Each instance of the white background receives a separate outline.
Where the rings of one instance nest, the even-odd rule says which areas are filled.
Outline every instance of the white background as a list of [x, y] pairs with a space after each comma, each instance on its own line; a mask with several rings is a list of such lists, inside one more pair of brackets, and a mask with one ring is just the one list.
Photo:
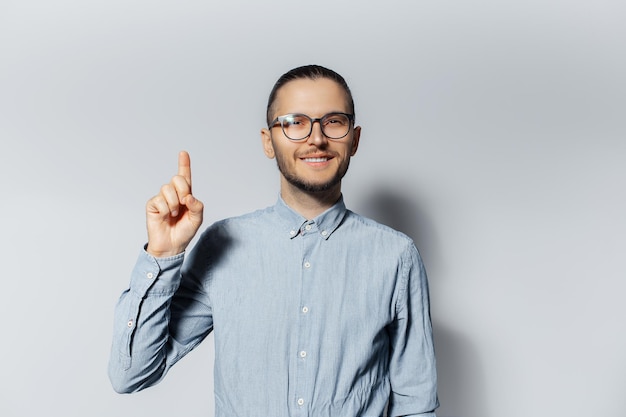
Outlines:
[[343, 186], [348, 207], [399, 228], [417, 240], [429, 273], [442, 405], [438, 414], [443, 417], [626, 416], [625, 252], [626, 248], [626, 7], [624, 1], [611, 0], [291, 2], [281, 1], [1, 1], [0, 6], [0, 248], [2, 279], [0, 314], [2, 318], [0, 416], [212, 416], [212, 337], [176, 366], [160, 385], [135, 395], [115, 395], [106, 376], [113, 308], [145, 239], [144, 204], [175, 171], [177, 151], [185, 148], [192, 154], [195, 194], [206, 203], [206, 223], [273, 204], [279, 191], [276, 164], [264, 157], [259, 138], [268, 92], [279, 75], [296, 66], [317, 62], [345, 75], [354, 93], [358, 122], [363, 128], [361, 146]]

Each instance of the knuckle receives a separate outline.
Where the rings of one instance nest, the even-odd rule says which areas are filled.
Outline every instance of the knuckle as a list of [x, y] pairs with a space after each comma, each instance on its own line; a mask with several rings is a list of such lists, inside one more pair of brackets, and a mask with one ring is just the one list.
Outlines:
[[148, 200], [146, 204], [149, 206], [151, 206], [158, 205], [162, 200], [163, 199], [161, 195], [160, 194], [155, 196]]
[[172, 178], [172, 184], [178, 189], [184, 189], [182, 190], [189, 188], [189, 185], [187, 181], [183, 176], [179, 175], [178, 175]]

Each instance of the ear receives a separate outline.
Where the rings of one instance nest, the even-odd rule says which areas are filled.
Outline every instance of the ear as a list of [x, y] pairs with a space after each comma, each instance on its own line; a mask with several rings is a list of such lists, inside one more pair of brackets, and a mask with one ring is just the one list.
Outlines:
[[354, 129], [353, 133], [352, 146], [350, 156], [354, 156], [356, 154], [360, 140], [361, 128], [360, 126], [356, 126]]
[[274, 159], [275, 155], [275, 153], [269, 129], [265, 128], [262, 128], [260, 134], [261, 132], [261, 138], [264, 151], [265, 155], [270, 159]]

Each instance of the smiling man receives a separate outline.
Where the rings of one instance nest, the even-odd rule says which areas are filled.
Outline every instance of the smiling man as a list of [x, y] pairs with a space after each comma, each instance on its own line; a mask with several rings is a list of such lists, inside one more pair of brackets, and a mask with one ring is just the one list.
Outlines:
[[[285, 75], [273, 90], [268, 107], [268, 128], [261, 131], [265, 154], [270, 158], [276, 158], [281, 177], [281, 195], [286, 204], [307, 217], [313, 218], [336, 203], [341, 195], [341, 180], [347, 171], [350, 159], [357, 151], [361, 128], [354, 125], [354, 106], [345, 82], [340, 78], [334, 79], [322, 77], [314, 78], [296, 78], [292, 80]], [[272, 115], [280, 115], [271, 120]], [[300, 73], [294, 69], [295, 75]]]
[[117, 303], [109, 375], [116, 392], [134, 392], [157, 383], [169, 369], [213, 331], [215, 343], [215, 404], [217, 417], [252, 417], [323, 416], [362, 417], [387, 415], [434, 417], [437, 406], [436, 375], [426, 273], [417, 250], [408, 236], [345, 209], [340, 184], [359, 145], [361, 128], [355, 125], [353, 97], [343, 77], [331, 70], [314, 65], [292, 69], [277, 81], [268, 99], [267, 126], [260, 131], [265, 155], [276, 160], [280, 174], [280, 195], [275, 206], [213, 224], [205, 230], [188, 256], [184, 252], [202, 224], [203, 204], [192, 195], [189, 154], [180, 152], [178, 174], [147, 203], [148, 242], [132, 272], [130, 286]]

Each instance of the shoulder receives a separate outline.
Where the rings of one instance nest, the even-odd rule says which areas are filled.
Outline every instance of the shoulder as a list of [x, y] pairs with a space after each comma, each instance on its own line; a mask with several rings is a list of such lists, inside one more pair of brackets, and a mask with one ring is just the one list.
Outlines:
[[413, 246], [413, 240], [404, 233], [382, 223], [349, 210], [347, 210], [345, 218], [344, 225], [353, 232], [371, 238], [375, 238], [382, 239], [386, 242], [392, 242], [404, 246]]
[[383, 259], [394, 259], [403, 264], [408, 265], [415, 263], [421, 263], [421, 258], [414, 242], [408, 235], [391, 227], [372, 219], [348, 210], [342, 224], [338, 229], [337, 234], [344, 244], [356, 249], [360, 252], [376, 259], [380, 262]]
[[267, 221], [269, 217], [273, 216], [275, 214], [275, 210], [274, 206], [270, 206], [262, 209], [258, 209], [254, 211], [239, 215], [222, 219], [216, 222], [209, 227], [221, 227], [223, 228], [244, 226], [251, 223], [263, 222]]
[[266, 224], [271, 223], [269, 219], [275, 216], [275, 208], [271, 206], [266, 208], [256, 210], [248, 213], [226, 218], [216, 221], [207, 227], [203, 232], [200, 238], [202, 241], [218, 239], [240, 235], [242, 233], [250, 233], [256, 230], [257, 231], [262, 227], [267, 227]]

